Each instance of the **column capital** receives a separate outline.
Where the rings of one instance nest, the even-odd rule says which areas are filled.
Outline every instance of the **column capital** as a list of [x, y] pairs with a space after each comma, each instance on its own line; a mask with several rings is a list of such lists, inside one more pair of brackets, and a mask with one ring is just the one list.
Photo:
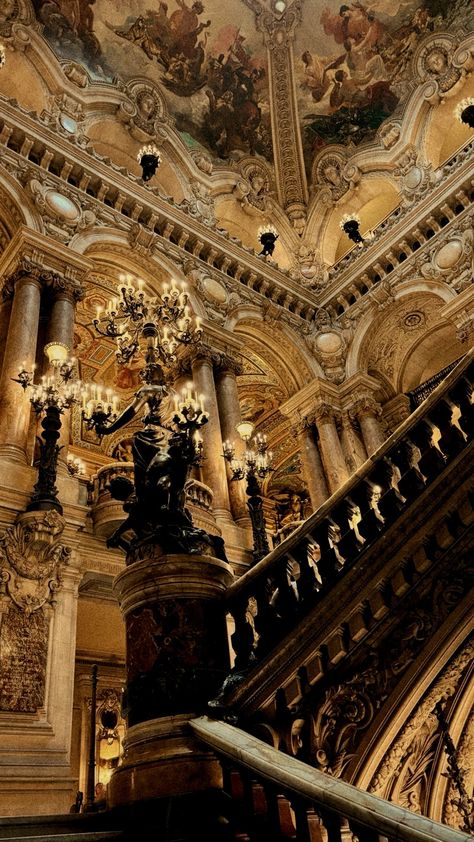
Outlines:
[[94, 265], [89, 259], [42, 234], [21, 225], [0, 258], [0, 273], [7, 298], [12, 284], [22, 276], [27, 275], [37, 279], [42, 285], [60, 293], [69, 293], [76, 303], [86, 295], [84, 286], [88, 273], [92, 271]]
[[336, 408], [331, 405], [327, 403], [321, 403], [313, 409], [313, 414], [314, 422], [318, 424], [325, 423], [334, 423], [340, 414]]
[[66, 298], [74, 303], [82, 300], [85, 296], [85, 289], [83, 283], [85, 273], [61, 272], [47, 269], [26, 257], [20, 257], [15, 270], [6, 282], [5, 287], [13, 289], [21, 279], [26, 277], [34, 279], [44, 288], [51, 289], [55, 298]]
[[382, 417], [382, 409], [379, 403], [369, 394], [365, 394], [360, 396], [348, 409], [349, 418], [354, 421], [366, 416], [378, 418]]
[[243, 374], [243, 367], [241, 361], [237, 358], [225, 352], [216, 354], [214, 365], [218, 374], [230, 373], [236, 376]]
[[307, 416], [295, 418], [292, 422], [292, 426], [298, 435], [302, 435], [312, 431], [314, 424], [314, 417], [311, 415], [305, 415]]

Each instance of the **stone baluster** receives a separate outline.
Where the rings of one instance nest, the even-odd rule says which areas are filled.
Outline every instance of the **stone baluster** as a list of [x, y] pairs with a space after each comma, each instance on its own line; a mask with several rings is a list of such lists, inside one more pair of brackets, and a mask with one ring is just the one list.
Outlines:
[[[223, 440], [230, 440], [234, 446], [236, 458], [241, 460], [245, 451], [245, 443], [237, 433], [236, 428], [241, 420], [241, 413], [237, 387], [236, 375], [240, 372], [241, 368], [238, 363], [223, 354], [216, 375], [216, 392], [221, 430]], [[231, 509], [235, 521], [239, 526], [250, 527], [244, 483], [229, 481], [229, 493]]]
[[315, 437], [315, 430], [310, 418], [306, 418], [296, 423], [296, 429], [298, 437], [299, 448], [303, 470], [303, 474], [310, 498], [313, 511], [316, 511], [330, 495], [319, 450]]
[[336, 420], [336, 412], [333, 407], [327, 404], [320, 404], [314, 412], [314, 416], [319, 436], [322, 459], [330, 492], [332, 493], [338, 489], [348, 478], [348, 471], [337, 429]]
[[385, 435], [379, 420], [382, 414], [381, 406], [369, 395], [364, 395], [354, 403], [350, 411], [350, 417], [359, 422], [364, 443], [367, 454], [369, 456], [382, 445], [385, 440]]
[[213, 365], [213, 356], [210, 350], [204, 349], [199, 351], [192, 361], [192, 372], [194, 384], [198, 394], [203, 394], [206, 410], [209, 416], [209, 421], [202, 429], [202, 433], [205, 457], [202, 470], [203, 480], [213, 491], [213, 509], [216, 520], [231, 521], [230, 504], [225, 461], [222, 455], [222, 437], [214, 378]]
[[20, 270], [14, 281], [14, 292], [11, 313], [5, 347], [4, 359], [0, 381], [0, 454], [11, 461], [26, 462], [26, 452], [30, 410], [30, 402], [19, 385], [11, 378], [16, 378], [23, 363], [29, 368], [35, 359], [39, 320], [41, 292], [41, 281], [36, 274]]

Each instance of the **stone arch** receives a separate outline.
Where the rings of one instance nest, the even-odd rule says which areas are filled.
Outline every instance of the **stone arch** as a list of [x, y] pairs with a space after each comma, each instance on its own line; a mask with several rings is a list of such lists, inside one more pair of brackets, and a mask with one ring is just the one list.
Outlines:
[[[395, 395], [400, 387], [400, 372], [419, 342], [434, 331], [445, 331], [454, 342], [455, 332], [454, 326], [440, 315], [441, 306], [455, 299], [455, 293], [449, 286], [441, 281], [432, 279], [419, 279], [403, 282], [394, 293], [390, 291], [387, 302], [382, 309], [373, 310], [362, 318], [357, 328], [347, 357], [346, 372], [348, 377], [360, 371], [368, 373], [389, 385]], [[429, 306], [429, 317], [427, 320], [423, 307], [424, 302]], [[377, 364], [375, 349], [378, 349], [379, 364]], [[439, 369], [443, 368], [443, 360], [440, 361]], [[396, 363], [392, 358], [396, 352]], [[462, 356], [461, 350], [456, 356]]]

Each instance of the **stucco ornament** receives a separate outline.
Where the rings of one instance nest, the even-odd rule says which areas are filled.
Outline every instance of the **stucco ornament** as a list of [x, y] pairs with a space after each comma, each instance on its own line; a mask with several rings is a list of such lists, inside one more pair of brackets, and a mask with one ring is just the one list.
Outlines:
[[61, 585], [61, 568], [69, 563], [72, 549], [61, 543], [60, 538], [65, 526], [65, 520], [55, 511], [21, 514], [14, 525], [0, 532], [0, 589], [28, 616], [37, 611], [45, 604], [54, 604], [55, 596]]
[[188, 212], [190, 216], [197, 219], [209, 227], [214, 227], [216, 220], [214, 210], [214, 200], [210, 193], [209, 189], [198, 181], [190, 181], [190, 187], [192, 192], [192, 196], [182, 202], [180, 207]]
[[469, 50], [458, 49], [459, 44], [455, 36], [449, 33], [438, 33], [422, 43], [415, 54], [413, 65], [415, 70], [415, 74], [421, 82], [425, 82], [423, 93], [425, 98], [431, 103], [435, 104], [445, 97], [453, 95], [458, 89], [460, 80], [472, 69], [473, 57]]
[[267, 212], [270, 204], [269, 200], [270, 194], [270, 172], [263, 162], [245, 158], [240, 164], [240, 170], [241, 176], [237, 182], [233, 191], [242, 209], [251, 216], [258, 216]]
[[333, 147], [330, 151], [326, 150], [320, 155], [315, 158], [312, 169], [312, 182], [314, 189], [318, 191], [321, 201], [327, 205], [333, 205], [349, 191], [354, 190], [360, 180], [361, 174], [359, 168], [348, 160], [347, 152], [339, 147]]
[[290, 270], [289, 274], [292, 279], [300, 283], [303, 287], [317, 291], [323, 288], [328, 279], [328, 270], [316, 254], [316, 249], [301, 243], [294, 253], [295, 264]]
[[145, 141], [154, 138], [162, 139], [167, 136], [163, 126], [172, 123], [167, 112], [166, 105], [160, 93], [147, 79], [137, 79], [129, 82], [124, 93], [127, 98], [118, 105], [117, 112], [117, 117], [128, 126], [131, 136], [140, 141]]
[[451, 230], [439, 239], [438, 243], [429, 250], [424, 250], [415, 261], [416, 270], [426, 279], [440, 278], [454, 288], [458, 293], [469, 287], [472, 283], [474, 271], [474, 238], [473, 219], [471, 215], [460, 221], [456, 228]]
[[432, 165], [426, 162], [421, 154], [412, 146], [408, 146], [398, 157], [396, 161], [396, 166], [393, 172], [394, 177], [397, 179], [402, 197], [402, 203], [409, 206], [421, 198], [435, 186], [441, 178], [441, 171], [438, 170], [434, 171]]
[[343, 325], [333, 322], [329, 313], [323, 308], [318, 308], [313, 323], [302, 329], [306, 343], [322, 368], [327, 379], [335, 383], [341, 383], [345, 378], [345, 362], [353, 331], [352, 325], [348, 323]]
[[46, 181], [42, 182], [35, 178], [28, 180], [26, 188], [43, 218], [46, 231], [53, 236], [65, 243], [69, 242], [72, 237], [78, 230], [82, 230], [92, 226], [96, 221], [96, 216], [87, 202], [80, 205], [75, 194], [63, 189], [59, 191]]
[[228, 314], [241, 303], [241, 297], [236, 291], [228, 287], [223, 283], [221, 278], [216, 278], [210, 273], [197, 266], [193, 261], [185, 260], [183, 263], [183, 269], [189, 282], [195, 287], [199, 294], [206, 311], [207, 317], [211, 320], [219, 323], [224, 324]]

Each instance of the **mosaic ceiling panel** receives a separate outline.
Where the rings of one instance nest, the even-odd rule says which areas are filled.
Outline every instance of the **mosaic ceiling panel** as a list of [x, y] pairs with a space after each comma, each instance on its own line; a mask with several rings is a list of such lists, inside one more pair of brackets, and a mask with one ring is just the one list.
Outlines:
[[233, 1], [234, 14], [230, 13], [230, 5], [216, 0], [161, 0], [153, 4], [146, 0], [131, 0], [119, 3], [108, 0], [32, 0], [38, 21], [43, 25], [43, 34], [59, 57], [83, 64], [93, 79], [111, 82], [117, 77], [124, 81], [139, 76], [148, 78], [159, 86], [184, 140], [192, 148], [202, 145], [219, 158], [226, 158], [235, 151], [271, 157], [271, 147], [266, 54], [261, 35], [256, 32], [252, 12], [242, 3]]

